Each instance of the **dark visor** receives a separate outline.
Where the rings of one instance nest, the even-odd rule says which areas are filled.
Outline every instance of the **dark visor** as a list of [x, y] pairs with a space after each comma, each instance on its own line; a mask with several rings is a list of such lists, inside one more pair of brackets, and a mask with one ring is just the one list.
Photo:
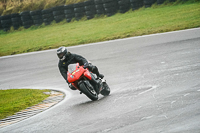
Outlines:
[[61, 59], [63, 58], [64, 54], [65, 53], [61, 53], [57, 55], [59, 56], [58, 57]]

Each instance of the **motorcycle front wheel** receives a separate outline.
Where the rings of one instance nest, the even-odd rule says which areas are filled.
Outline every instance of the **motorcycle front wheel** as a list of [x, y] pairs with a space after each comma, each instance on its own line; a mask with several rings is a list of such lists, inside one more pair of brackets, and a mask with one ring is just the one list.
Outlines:
[[87, 85], [86, 83], [82, 82], [79, 86], [80, 90], [89, 98], [93, 101], [99, 100], [98, 99], [98, 95], [92, 86]]

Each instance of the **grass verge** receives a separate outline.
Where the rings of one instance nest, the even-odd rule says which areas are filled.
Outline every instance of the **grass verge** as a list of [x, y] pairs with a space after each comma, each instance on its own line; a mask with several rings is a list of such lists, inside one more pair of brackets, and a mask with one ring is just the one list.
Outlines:
[[119, 13], [111, 17], [106, 17], [104, 16], [95, 18], [91, 20], [87, 20], [84, 18], [80, 21], [74, 21], [70, 23], [62, 22], [57, 24], [55, 23], [49, 26], [33, 27], [27, 30], [17, 31], [12, 32], [8, 33], [0, 33], [0, 56], [9, 55], [42, 50], [54, 48], [61, 46], [69, 46], [88, 43], [96, 42], [115, 39], [122, 38], [144, 35], [155, 33], [160, 33], [170, 31], [180, 30], [184, 29], [200, 27], [200, 5], [199, 1], [194, 3], [190, 3], [170, 5], [155, 5], [150, 8], [142, 8], [136, 11], [130, 11], [124, 14]]
[[34, 105], [37, 104], [42, 101], [50, 95], [48, 95], [43, 93], [43, 92], [47, 92], [50, 90], [44, 90], [26, 89], [13, 89], [9, 90], [0, 90], [0, 119], [2, 119], [12, 115], [17, 112], [21, 110], [26, 109], [26, 108]]

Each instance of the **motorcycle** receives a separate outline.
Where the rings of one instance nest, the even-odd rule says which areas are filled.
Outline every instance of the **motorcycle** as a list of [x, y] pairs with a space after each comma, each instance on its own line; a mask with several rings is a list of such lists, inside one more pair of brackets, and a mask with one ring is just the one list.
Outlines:
[[[96, 74], [94, 74], [88, 70], [88, 68], [85, 69], [84, 67], [79, 65], [79, 63], [78, 62], [74, 68], [68, 71], [68, 82], [71, 83], [72, 87], [74, 87], [82, 93], [86, 95], [87, 97], [93, 101], [99, 100], [98, 99], [98, 97], [99, 93], [103, 95], [104, 96], [108, 96], [110, 93], [110, 89], [108, 85], [104, 79], [97, 78]], [[76, 70], [73, 70], [74, 69]]]

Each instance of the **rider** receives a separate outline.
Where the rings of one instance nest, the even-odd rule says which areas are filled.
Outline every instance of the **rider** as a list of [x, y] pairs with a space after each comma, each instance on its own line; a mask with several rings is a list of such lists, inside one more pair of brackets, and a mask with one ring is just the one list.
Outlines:
[[[66, 47], [62, 46], [57, 49], [57, 55], [59, 59], [59, 61], [58, 66], [61, 74], [66, 81], [69, 85], [70, 89], [75, 90], [75, 88], [69, 84], [67, 77], [68, 67], [68, 65], [76, 63], [79, 63], [80, 65], [84, 65], [84, 68], [88, 68], [91, 72], [96, 74], [98, 78], [99, 78], [103, 79], [104, 75], [99, 73], [98, 68], [90, 63], [88, 63], [88, 61], [83, 57], [79, 55], [70, 53], [71, 52], [68, 52]], [[94, 79], [92, 79], [92, 81], [97, 83], [100, 84]]]

